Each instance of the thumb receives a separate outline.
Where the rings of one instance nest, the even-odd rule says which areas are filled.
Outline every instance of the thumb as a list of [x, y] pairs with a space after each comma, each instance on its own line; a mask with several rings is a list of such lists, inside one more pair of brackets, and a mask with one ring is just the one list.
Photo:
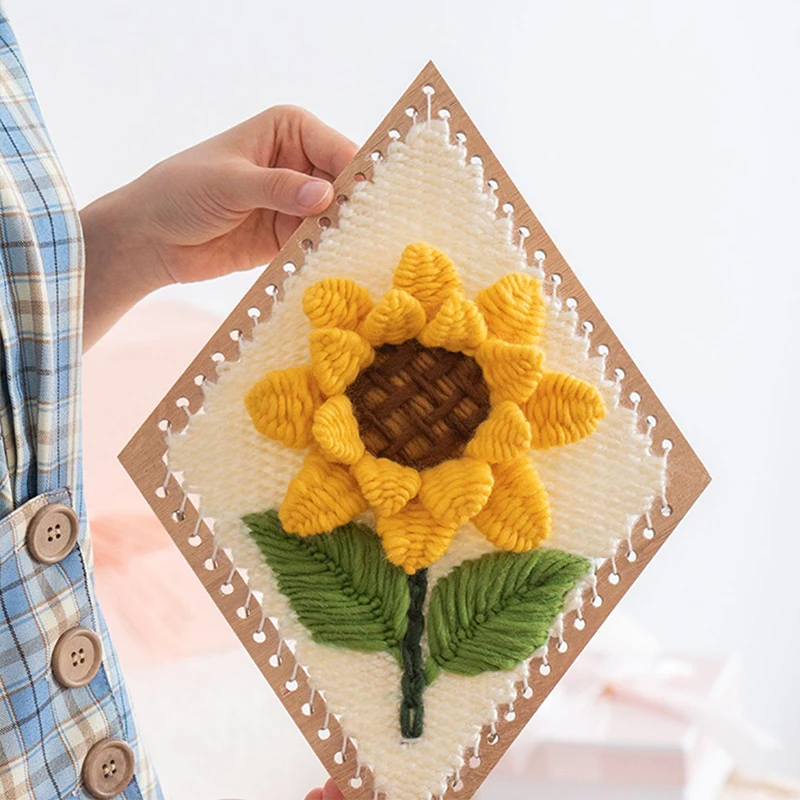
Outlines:
[[291, 216], [300, 217], [312, 216], [322, 212], [331, 202], [333, 195], [333, 185], [326, 180], [312, 177], [294, 170], [282, 168], [265, 168], [253, 166], [240, 174], [231, 189], [234, 201], [246, 210], [261, 208], [274, 210]]

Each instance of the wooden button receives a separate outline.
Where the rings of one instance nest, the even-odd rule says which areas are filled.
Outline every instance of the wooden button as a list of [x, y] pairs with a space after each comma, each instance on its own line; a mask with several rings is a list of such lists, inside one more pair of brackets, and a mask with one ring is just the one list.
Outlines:
[[132, 779], [134, 768], [134, 755], [128, 744], [118, 739], [107, 739], [99, 741], [90, 749], [83, 764], [82, 775], [85, 788], [92, 797], [104, 800], [114, 797], [124, 791]]
[[28, 523], [26, 541], [29, 552], [36, 560], [48, 564], [53, 564], [59, 562], [71, 552], [77, 540], [79, 524], [77, 515], [70, 507], [57, 503], [53, 503], [41, 508]]
[[77, 688], [87, 685], [96, 675], [100, 668], [102, 660], [102, 647], [100, 639], [94, 631], [83, 627], [77, 627], [67, 631], [59, 638], [53, 651], [51, 665], [54, 676], [61, 685], [70, 688]]

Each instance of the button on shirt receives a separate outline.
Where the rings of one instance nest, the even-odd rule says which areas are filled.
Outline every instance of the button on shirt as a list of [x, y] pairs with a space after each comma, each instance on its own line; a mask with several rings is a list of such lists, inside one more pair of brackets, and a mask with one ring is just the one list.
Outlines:
[[127, 800], [153, 800], [162, 796], [136, 731], [116, 655], [94, 594], [91, 553], [82, 488], [79, 391], [82, 342], [83, 246], [78, 215], [46, 131], [13, 35], [5, 16], [0, 12], [0, 775], [0, 796], [3, 800], [117, 797]]

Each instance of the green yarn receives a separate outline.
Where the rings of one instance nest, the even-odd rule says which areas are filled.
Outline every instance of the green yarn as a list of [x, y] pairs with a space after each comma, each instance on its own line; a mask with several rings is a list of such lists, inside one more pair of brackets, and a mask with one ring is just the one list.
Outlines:
[[402, 696], [400, 712], [401, 735], [406, 739], [418, 738], [422, 735], [424, 715], [423, 695], [427, 682], [421, 644], [425, 625], [424, 613], [423, 609], [427, 591], [427, 569], [421, 569], [407, 578], [410, 600], [407, 617], [408, 621], [406, 634], [401, 645], [401, 653], [403, 672], [401, 683]]
[[409, 592], [405, 572], [385, 559], [379, 539], [370, 528], [353, 523], [341, 526], [328, 533], [303, 537], [285, 532], [275, 510], [247, 515], [243, 520], [275, 576], [280, 590], [288, 599], [295, 614], [316, 642], [348, 649], [371, 652], [391, 651], [399, 658], [399, 647], [406, 633]]
[[489, 671], [511, 671], [546, 642], [555, 619], [563, 609], [565, 596], [589, 570], [591, 564], [586, 559], [557, 550], [536, 550], [526, 553], [492, 553], [475, 560], [464, 562], [436, 583], [432, 591], [428, 613], [428, 638], [430, 657], [426, 670], [429, 683], [441, 670], [471, 677]]
[[[244, 516], [244, 520], [296, 616], [317, 643], [358, 651], [394, 653], [401, 667], [400, 732], [405, 739], [419, 738], [423, 732], [425, 688], [443, 671], [464, 676], [514, 669], [547, 640], [555, 618], [563, 609], [565, 596], [590, 569], [590, 561], [561, 551], [537, 550], [526, 553], [495, 552], [457, 566], [433, 586], [425, 620], [425, 602], [429, 583], [426, 569], [409, 576], [386, 559], [379, 539], [370, 528], [352, 522], [327, 533], [303, 537], [285, 532], [275, 510]], [[426, 664], [423, 655], [423, 635], [427, 624], [429, 657]]]

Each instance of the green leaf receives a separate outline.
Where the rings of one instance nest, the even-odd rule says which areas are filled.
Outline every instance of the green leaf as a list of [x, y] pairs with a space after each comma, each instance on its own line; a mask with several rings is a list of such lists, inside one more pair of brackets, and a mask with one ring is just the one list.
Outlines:
[[360, 651], [396, 651], [406, 631], [409, 594], [405, 573], [385, 559], [379, 539], [371, 529], [351, 522], [328, 533], [303, 537], [285, 532], [276, 512], [272, 510], [246, 516], [244, 520], [276, 578], [280, 590], [288, 599], [299, 620], [309, 631], [313, 639], [319, 643]]
[[464, 562], [436, 583], [432, 591], [428, 615], [428, 637], [431, 661], [426, 669], [430, 681], [440, 670], [470, 677], [488, 671], [511, 670], [533, 654], [535, 650], [547, 641], [553, 622], [563, 609], [565, 596], [589, 570], [590, 564], [586, 559], [557, 550], [536, 550], [526, 553], [491, 553], [479, 559]]

